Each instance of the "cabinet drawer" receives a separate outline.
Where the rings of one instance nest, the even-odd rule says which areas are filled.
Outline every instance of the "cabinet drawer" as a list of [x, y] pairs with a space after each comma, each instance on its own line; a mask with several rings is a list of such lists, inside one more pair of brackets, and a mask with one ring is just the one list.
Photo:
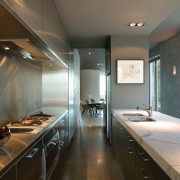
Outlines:
[[17, 179], [20, 180], [39, 180], [42, 175], [42, 169], [41, 165], [42, 161], [42, 141], [41, 141], [38, 143], [25, 154], [17, 163]]
[[136, 153], [137, 153], [137, 149], [139, 146], [139, 145], [136, 140], [131, 136], [133, 135], [129, 135], [131, 134], [126, 130], [125, 131], [125, 139], [126, 143], [128, 143], [134, 151]]
[[136, 156], [136, 176], [135, 174], [136, 178], [134, 179], [139, 180], [144, 180], [145, 179], [150, 180], [154, 180], [150, 171], [144, 164], [144, 162], [143, 162], [138, 158]]
[[[136, 161], [137, 167], [140, 167], [136, 170], [139, 171], [143, 172], [142, 173], [140, 173], [146, 176], [151, 177], [151, 179], [156, 180], [162, 179], [165, 180], [170, 180], [170, 178], [168, 176], [160, 167], [151, 157], [140, 145], [137, 146]], [[148, 172], [147, 170], [148, 168]]]

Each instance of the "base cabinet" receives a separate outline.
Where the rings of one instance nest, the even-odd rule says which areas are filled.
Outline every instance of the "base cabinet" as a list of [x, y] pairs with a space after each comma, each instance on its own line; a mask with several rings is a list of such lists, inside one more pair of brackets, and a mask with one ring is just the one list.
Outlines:
[[128, 132], [119, 121], [119, 120], [112, 116], [112, 148], [115, 155], [119, 162], [122, 169], [125, 180], [142, 180], [146, 179], [153, 180], [159, 180], [161, 179], [166, 180], [170, 180], [169, 176], [168, 176], [140, 145], [139, 144]]
[[23, 156], [17, 163], [17, 179], [20, 180], [39, 180], [41, 178], [42, 174], [42, 170], [41, 166], [42, 160], [42, 141], [40, 141]]

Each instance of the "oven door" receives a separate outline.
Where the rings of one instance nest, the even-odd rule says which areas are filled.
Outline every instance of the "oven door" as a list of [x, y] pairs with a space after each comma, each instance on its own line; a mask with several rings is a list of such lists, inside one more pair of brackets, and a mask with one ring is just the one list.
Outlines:
[[50, 178], [51, 174], [57, 163], [59, 155], [60, 148], [59, 141], [59, 134], [57, 131], [55, 134], [50, 140], [44, 148], [43, 151], [43, 179], [49, 180], [48, 179]]

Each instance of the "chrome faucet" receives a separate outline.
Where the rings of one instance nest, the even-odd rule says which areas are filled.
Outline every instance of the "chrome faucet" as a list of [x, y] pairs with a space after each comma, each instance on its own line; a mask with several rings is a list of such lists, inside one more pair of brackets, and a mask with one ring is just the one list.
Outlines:
[[152, 106], [147, 105], [143, 104], [143, 105], [149, 107], [146, 109], [142, 109], [144, 108], [137, 107], [137, 110], [143, 110], [147, 112], [150, 118], [152, 115], [152, 111], [153, 113]]

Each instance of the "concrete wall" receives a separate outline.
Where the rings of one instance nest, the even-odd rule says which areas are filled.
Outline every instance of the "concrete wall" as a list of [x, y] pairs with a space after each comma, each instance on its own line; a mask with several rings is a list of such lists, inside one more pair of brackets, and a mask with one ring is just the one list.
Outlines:
[[80, 70], [80, 98], [83, 102], [86, 99], [90, 100], [91, 98], [96, 100], [98, 101], [100, 97], [99, 79], [100, 77], [100, 72], [99, 70], [83, 69], [85, 70]]
[[[115, 36], [111, 36], [111, 98], [112, 108], [135, 108], [138, 106], [142, 106], [142, 104], [149, 104], [149, 60], [148, 62], [149, 55], [148, 36], [130, 35], [113, 35]], [[145, 71], [144, 84], [117, 84], [116, 81], [116, 61], [119, 59], [123, 60], [134, 59], [144, 59], [145, 63]]]

